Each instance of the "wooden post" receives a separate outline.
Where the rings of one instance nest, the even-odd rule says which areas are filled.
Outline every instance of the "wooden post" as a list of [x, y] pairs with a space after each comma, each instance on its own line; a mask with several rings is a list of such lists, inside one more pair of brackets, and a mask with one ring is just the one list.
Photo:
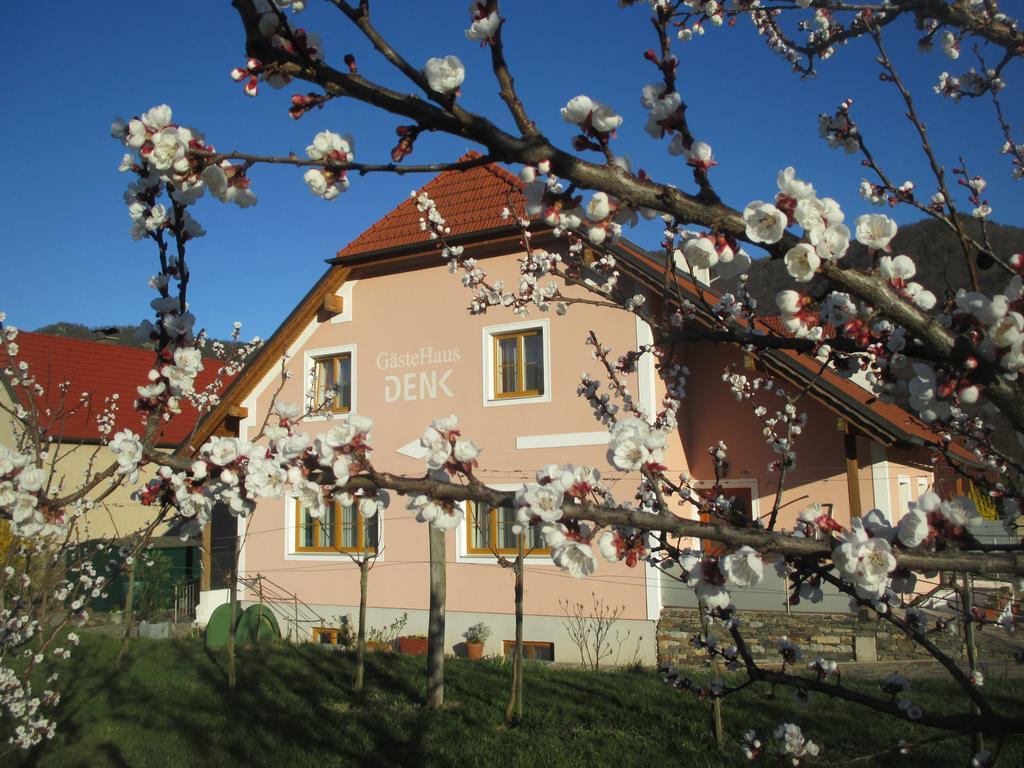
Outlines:
[[[725, 737], [721, 713], [721, 700], [716, 696], [712, 701], [712, 730], [716, 745], [719, 750], [724, 749]], [[710, 627], [704, 602], [701, 598], [698, 602], [698, 609], [700, 613], [702, 631], [706, 639], [709, 633]], [[710, 663], [713, 679], [719, 677], [721, 673], [718, 658], [711, 658]]]
[[848, 425], [844, 438], [844, 444], [846, 459], [846, 470], [851, 518], [862, 516], [860, 493], [859, 462], [858, 463], [856, 435], [850, 431]]
[[445, 531], [430, 525], [429, 530], [430, 567], [427, 675], [427, 694], [426, 703], [429, 709], [441, 709], [444, 703], [444, 670], [445, 614], [446, 589], [445, 568], [446, 549]]
[[121, 646], [117, 657], [115, 669], [119, 672], [122, 667], [123, 659], [129, 646], [131, 629], [133, 622], [133, 604], [135, 577], [135, 559], [138, 555], [136, 554], [131, 565], [128, 566], [128, 584], [124, 614], [124, 626]]
[[354, 692], [361, 696], [364, 689], [364, 678], [366, 635], [366, 619], [369, 565], [368, 548], [364, 543], [364, 551], [362, 559], [358, 561], [360, 573], [360, 596], [357, 643], [356, 648], [356, 665], [353, 686]]
[[524, 534], [520, 534], [518, 544], [518, 554], [513, 566], [515, 578], [515, 646], [512, 665], [512, 675], [510, 699], [506, 709], [505, 720], [508, 724], [521, 721], [523, 710], [523, 678], [522, 674], [523, 646], [523, 607], [524, 585]]
[[[961, 599], [964, 615], [964, 634], [969, 672], [971, 676], [977, 670], [977, 666], [974, 623], [972, 614], [973, 602], [972, 588], [973, 586], [971, 577], [965, 572], [962, 576], [962, 586]], [[974, 733], [974, 748], [976, 754], [984, 751], [984, 737], [981, 731]], [[981, 711], [977, 704], [972, 704], [972, 710], [976, 715], [980, 715]]]
[[210, 591], [212, 588], [212, 524], [212, 519], [203, 527], [202, 534], [202, 557], [201, 580], [200, 585], [201, 591]]
[[228, 682], [229, 690], [234, 691], [236, 687], [236, 633], [238, 617], [238, 599], [237, 588], [239, 573], [239, 567], [242, 538], [236, 534], [234, 541], [234, 555], [230, 578], [229, 589], [231, 609], [231, 624], [229, 630], [227, 646], [228, 654]]
[[229, 588], [230, 592], [231, 620], [227, 641], [228, 663], [228, 688], [233, 692], [236, 688], [236, 630], [238, 605], [237, 600], [237, 558], [231, 571]]

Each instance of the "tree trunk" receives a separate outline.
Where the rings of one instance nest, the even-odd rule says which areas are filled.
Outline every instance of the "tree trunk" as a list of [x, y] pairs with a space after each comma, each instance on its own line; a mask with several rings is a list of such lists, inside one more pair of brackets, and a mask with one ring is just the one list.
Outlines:
[[523, 536], [519, 536], [518, 552], [514, 567], [515, 581], [515, 649], [513, 657], [511, 693], [505, 716], [506, 723], [510, 724], [521, 721], [523, 712], [523, 676], [522, 672], [523, 648], [523, 607], [524, 585], [524, 551]]
[[366, 613], [369, 564], [364, 551], [364, 558], [359, 562], [360, 576], [360, 595], [358, 633], [357, 637], [355, 669], [353, 688], [357, 695], [362, 696], [364, 687], [364, 675], [366, 640]]
[[446, 596], [445, 562], [446, 554], [446, 531], [430, 526], [429, 531], [430, 561], [430, 590], [427, 669], [427, 706], [431, 709], [440, 709], [444, 703], [445, 600]]
[[122, 667], [124, 657], [129, 646], [131, 629], [133, 622], [133, 598], [135, 579], [134, 557], [133, 562], [128, 568], [128, 585], [124, 611], [124, 625], [122, 637], [122, 641], [117, 658], [115, 667], [116, 671], [120, 671]]

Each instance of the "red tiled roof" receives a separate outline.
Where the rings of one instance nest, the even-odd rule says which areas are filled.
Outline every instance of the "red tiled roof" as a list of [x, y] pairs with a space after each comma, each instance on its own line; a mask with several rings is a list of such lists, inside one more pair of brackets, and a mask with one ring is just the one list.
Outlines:
[[[525, 204], [523, 184], [517, 177], [494, 163], [461, 171], [453, 170], [441, 172], [418, 191], [427, 193], [436, 203], [441, 214], [447, 221], [453, 233], [462, 234], [485, 231], [508, 226], [509, 222], [501, 217], [501, 211], [508, 206], [510, 192], [513, 208], [521, 211]], [[336, 255], [342, 258], [427, 242], [427, 236], [421, 231], [418, 223], [421, 215], [410, 197], [366, 230]], [[459, 158], [460, 161], [476, 159], [481, 156], [479, 152], [471, 151]]]
[[[793, 337], [794, 334], [786, 328], [781, 316], [777, 315], [764, 315], [758, 316], [758, 320], [768, 327], [777, 335], [789, 337]], [[833, 338], [835, 335], [835, 330], [830, 324], [825, 324], [821, 326], [823, 331], [823, 338]]]
[[[51, 416], [40, 415], [40, 426], [55, 438], [66, 440], [95, 440], [101, 437], [96, 419], [104, 410], [107, 398], [116, 394], [118, 406], [114, 422], [114, 432], [128, 427], [138, 433], [142, 428], [141, 415], [132, 406], [138, 395], [136, 387], [148, 383], [147, 376], [155, 361], [155, 353], [150, 350], [22, 331], [17, 336], [18, 355], [14, 359], [28, 363], [30, 373], [44, 390], [44, 395], [36, 401], [42, 415], [48, 409]], [[189, 402], [181, 400], [181, 413], [165, 424], [157, 443], [164, 445], [177, 444], [190, 433], [199, 415]], [[200, 391], [215, 379], [219, 363], [207, 359], [194, 385]], [[1, 353], [0, 362], [5, 368], [10, 364], [7, 354]], [[66, 394], [61, 394], [60, 385], [65, 381], [69, 382]], [[23, 390], [16, 386], [15, 391], [24, 404]], [[226, 385], [231, 377], [223, 377]]]

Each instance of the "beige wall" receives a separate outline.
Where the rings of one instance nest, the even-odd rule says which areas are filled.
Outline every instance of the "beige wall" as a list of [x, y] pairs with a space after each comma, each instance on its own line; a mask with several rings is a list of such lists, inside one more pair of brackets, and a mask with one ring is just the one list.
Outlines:
[[[79, 518], [75, 524], [80, 540], [120, 537], [138, 530], [152, 522], [158, 510], [138, 503], [131, 498], [132, 493], [143, 486], [152, 475], [152, 470], [144, 467], [136, 484], [124, 483], [89, 512]], [[55, 469], [50, 492], [69, 493], [80, 488], [86, 478], [116, 462], [113, 454], [104, 446], [68, 442], [57, 447], [50, 447], [43, 467]], [[14, 448], [16, 435], [13, 419], [5, 412], [0, 412], [0, 444]], [[8, 407], [11, 402], [8, 390], [0, 384], [0, 401]], [[92, 497], [98, 496], [110, 484], [102, 484]], [[162, 524], [155, 534], [160, 535], [167, 527]]]

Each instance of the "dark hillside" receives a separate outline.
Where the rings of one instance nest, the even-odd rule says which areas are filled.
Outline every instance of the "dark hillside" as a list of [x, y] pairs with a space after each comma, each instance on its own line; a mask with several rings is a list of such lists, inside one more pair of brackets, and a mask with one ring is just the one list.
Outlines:
[[[918, 271], [915, 279], [941, 299], [947, 291], [955, 294], [956, 288], [969, 288], [969, 276], [958, 239], [943, 225], [930, 218], [901, 228], [892, 242], [892, 255], [906, 254], [914, 258]], [[775, 296], [779, 291], [796, 285], [788, 275], [781, 260], [758, 259], [751, 267], [749, 284], [752, 295], [758, 300], [760, 309], [766, 314], [776, 314]], [[1005, 258], [1016, 252], [1024, 252], [1024, 228], [989, 223], [988, 227], [990, 239], [996, 252]], [[1006, 271], [994, 266], [979, 272], [981, 290], [989, 295], [1002, 293], [1009, 278]], [[866, 248], [855, 241], [843, 262], [856, 266], [865, 266], [869, 263]], [[973, 219], [966, 222], [968, 231], [973, 237], [980, 238], [980, 223]], [[714, 282], [714, 288], [724, 292], [734, 289], [736, 280]], [[823, 281], [816, 279], [809, 284], [812, 295], [820, 294]]]

